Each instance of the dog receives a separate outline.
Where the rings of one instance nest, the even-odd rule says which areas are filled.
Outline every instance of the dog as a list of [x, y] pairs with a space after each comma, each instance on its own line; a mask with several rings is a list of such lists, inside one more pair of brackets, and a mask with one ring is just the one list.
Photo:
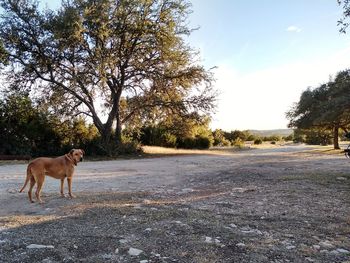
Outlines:
[[23, 186], [20, 191], [21, 193], [26, 187], [29, 181], [30, 185], [28, 193], [29, 201], [34, 204], [32, 197], [32, 190], [35, 184], [37, 184], [35, 195], [39, 203], [44, 203], [40, 197], [43, 184], [45, 179], [45, 175], [48, 175], [54, 178], [61, 180], [60, 191], [62, 197], [65, 197], [64, 190], [64, 179], [67, 178], [68, 186], [68, 192], [71, 199], [75, 197], [72, 193], [72, 179], [74, 172], [74, 167], [77, 163], [82, 161], [85, 154], [84, 150], [80, 149], [72, 149], [69, 153], [62, 156], [56, 158], [40, 157], [35, 159], [28, 164], [27, 170], [27, 174], [25, 182]]

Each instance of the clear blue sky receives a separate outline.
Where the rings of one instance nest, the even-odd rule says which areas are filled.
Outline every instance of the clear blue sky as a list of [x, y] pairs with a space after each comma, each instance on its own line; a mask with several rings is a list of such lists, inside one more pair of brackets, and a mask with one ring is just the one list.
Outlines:
[[350, 33], [346, 35], [339, 33], [337, 23], [342, 11], [336, 0], [255, 0], [251, 1], [241, 0], [192, 0], [193, 8], [193, 13], [190, 17], [190, 23], [193, 27], [200, 26], [199, 30], [194, 32], [190, 38], [190, 43], [201, 51], [201, 58], [206, 67], [218, 66], [216, 73], [216, 87], [221, 93], [218, 104], [218, 110], [212, 123], [213, 128], [222, 128], [226, 130], [237, 129], [268, 129], [285, 128], [288, 122], [285, 117], [285, 112], [289, 110], [293, 103], [298, 101], [301, 92], [309, 86], [315, 87], [326, 81], [337, 72], [350, 66]]
[[[200, 51], [202, 63], [208, 68], [216, 66], [215, 74], [216, 80], [215, 87], [220, 93], [217, 111], [213, 118], [212, 128], [221, 128], [226, 130], [239, 129], [270, 129], [285, 128], [288, 122], [285, 117], [285, 112], [289, 110], [293, 103], [298, 101], [301, 92], [310, 86], [314, 87], [328, 80], [330, 76], [343, 69], [350, 67], [350, 32], [346, 35], [340, 34], [337, 25], [337, 21], [341, 16], [342, 9], [335, 0], [191, 0], [193, 12], [189, 18], [190, 26], [201, 28], [193, 33], [188, 40], [191, 46]], [[58, 7], [59, 0], [52, 1], [42, 1], [42, 3], [48, 2], [50, 7]]]
[[[232, 0], [219, 0], [215, 1], [205, 0], [192, 0], [194, 12], [190, 18], [191, 25], [200, 26], [200, 30], [193, 33], [191, 39], [194, 45], [203, 48], [203, 58], [208, 66], [223, 61], [235, 66], [240, 72], [244, 73], [279, 65], [288, 62], [296, 61], [300, 58], [304, 59], [317, 57], [321, 54], [325, 55], [330, 54], [335, 50], [348, 47], [348, 39], [343, 35], [338, 34], [337, 21], [340, 17], [341, 8], [337, 5], [336, 0], [291, 0], [287, 1], [269, 0], [260, 1]], [[298, 27], [293, 31], [286, 31], [291, 26]]]

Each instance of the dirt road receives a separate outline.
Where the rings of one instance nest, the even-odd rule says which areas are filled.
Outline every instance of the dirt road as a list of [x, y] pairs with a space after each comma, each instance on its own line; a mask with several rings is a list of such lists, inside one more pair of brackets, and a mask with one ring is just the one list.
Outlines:
[[19, 194], [18, 190], [24, 182], [26, 164], [0, 165], [0, 262], [201, 262], [350, 262], [350, 162], [341, 155], [329, 155], [312, 151], [313, 148], [300, 145], [249, 150], [227, 154], [196, 155], [132, 160], [85, 162], [78, 165], [72, 187], [77, 199], [59, 198], [59, 181], [49, 178], [45, 181], [43, 197], [45, 204], [29, 204], [26, 194]]

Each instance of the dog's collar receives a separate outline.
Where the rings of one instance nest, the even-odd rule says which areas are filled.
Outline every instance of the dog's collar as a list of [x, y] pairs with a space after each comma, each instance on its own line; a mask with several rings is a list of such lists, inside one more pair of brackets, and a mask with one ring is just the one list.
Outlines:
[[76, 166], [77, 166], [77, 161], [69, 156], [68, 154], [65, 154], [65, 157]]

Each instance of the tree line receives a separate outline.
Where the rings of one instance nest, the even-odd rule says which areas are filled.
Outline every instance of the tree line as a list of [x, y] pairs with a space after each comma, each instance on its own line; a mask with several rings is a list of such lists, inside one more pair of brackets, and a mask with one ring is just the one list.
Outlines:
[[0, 155], [21, 155], [40, 156], [44, 155], [53, 156], [66, 153], [72, 148], [83, 148], [92, 156], [114, 154], [133, 154], [141, 152], [141, 145], [148, 145], [189, 149], [206, 149], [212, 146], [230, 146], [243, 147], [245, 141], [251, 141], [257, 144], [267, 141], [293, 140], [291, 136], [283, 137], [277, 135], [260, 137], [247, 131], [234, 130], [229, 132], [218, 129], [212, 131], [209, 126], [210, 122], [209, 117], [198, 122], [191, 118], [186, 121], [169, 116], [163, 121], [155, 123], [147, 123], [137, 129], [128, 127], [122, 129], [121, 139], [123, 143], [113, 147], [111, 151], [107, 152], [102, 142], [103, 138], [94, 124], [81, 116], [66, 118], [51, 113], [46, 104], [40, 104], [33, 101], [27, 93], [4, 93], [0, 102]]

